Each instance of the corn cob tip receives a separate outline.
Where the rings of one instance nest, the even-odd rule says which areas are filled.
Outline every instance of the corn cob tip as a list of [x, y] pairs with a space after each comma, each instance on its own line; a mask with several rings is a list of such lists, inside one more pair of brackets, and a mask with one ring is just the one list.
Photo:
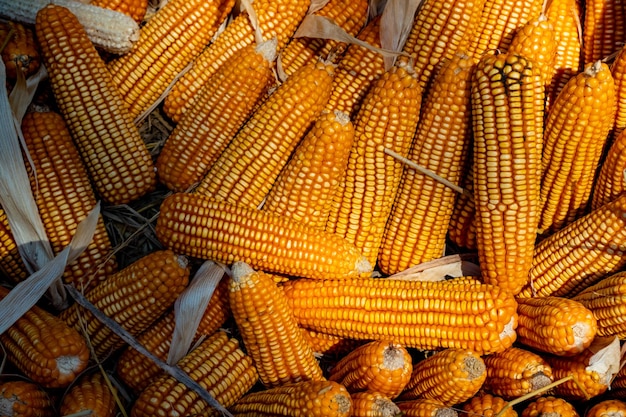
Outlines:
[[232, 264], [231, 268], [231, 272], [233, 281], [238, 282], [244, 277], [254, 272], [254, 270], [251, 266], [246, 263], [242, 261], [237, 261]]
[[356, 262], [355, 267], [355, 269], [359, 275], [364, 274], [370, 273], [373, 271], [373, 267], [371, 264], [364, 255]]
[[335, 118], [337, 122], [341, 124], [341, 126], [346, 126], [350, 121], [350, 116], [346, 113], [342, 111], [338, 110], [334, 110]]
[[277, 52], [278, 42], [276, 36], [270, 39], [262, 42], [258, 44], [255, 50], [258, 53], [263, 56], [263, 58], [269, 62], [273, 62], [277, 56]]

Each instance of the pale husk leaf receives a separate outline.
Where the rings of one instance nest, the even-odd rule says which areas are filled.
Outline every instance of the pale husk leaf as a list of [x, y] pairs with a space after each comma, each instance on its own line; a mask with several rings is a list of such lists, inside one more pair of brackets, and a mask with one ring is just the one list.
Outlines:
[[371, 0], [369, 1], [368, 12], [368, 18], [371, 20], [382, 13], [386, 5], [387, 1], [388, 0]]
[[480, 269], [478, 265], [465, 259], [463, 255], [454, 254], [446, 256], [411, 267], [405, 270], [389, 276], [388, 279], [404, 280], [411, 281], [441, 281], [452, 278], [457, 278], [471, 276], [480, 276]]
[[621, 353], [620, 340], [616, 337], [596, 337], [588, 349], [594, 352], [593, 356], [589, 359], [589, 363], [585, 370], [590, 371], [595, 371], [602, 379], [604, 384], [609, 385], [613, 378], [620, 368]]
[[[380, 33], [381, 47], [385, 49], [396, 51], [401, 51], [413, 25], [415, 12], [423, 0], [389, 0], [386, 5], [382, 13], [381, 20]], [[396, 56], [385, 56], [384, 59], [385, 70], [389, 70], [394, 65]]]
[[308, 10], [306, 14], [312, 14], [320, 10], [328, 4], [329, 0], [312, 0]]

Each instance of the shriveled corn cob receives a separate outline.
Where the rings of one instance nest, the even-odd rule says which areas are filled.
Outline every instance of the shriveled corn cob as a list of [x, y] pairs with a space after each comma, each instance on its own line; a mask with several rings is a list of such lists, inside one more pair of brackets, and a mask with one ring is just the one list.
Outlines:
[[[253, 365], [250, 357], [243, 352], [239, 346], [237, 339], [231, 338], [223, 331], [218, 331], [204, 341], [177, 363], [178, 367], [212, 395], [222, 406], [229, 407], [235, 403], [252, 388], [258, 378], [257, 372]], [[132, 408], [131, 417], [173, 416], [188, 416], [192, 415], [213, 416], [221, 415], [213, 409], [192, 390], [171, 376], [163, 375], [154, 381], [139, 395]]]
[[437, 400], [427, 399], [416, 399], [418, 400], [396, 402], [396, 404], [401, 411], [403, 417], [457, 417], [458, 413], [453, 408], [445, 406], [444, 404]]
[[260, 102], [267, 93], [274, 79], [271, 65], [276, 55], [275, 42], [271, 40], [258, 45], [252, 44], [234, 53], [207, 82], [198, 93], [195, 105], [186, 112], [167, 139], [163, 148], [159, 154], [156, 164], [159, 180], [172, 190], [182, 192], [201, 180]]
[[236, 417], [278, 417], [282, 416], [289, 417], [305, 416], [310, 417], [349, 417], [352, 412], [352, 403], [349, 392], [342, 385], [332, 381], [305, 381], [297, 383], [287, 384], [262, 391], [247, 394], [228, 410]]
[[34, 31], [30, 27], [18, 22], [8, 21], [4, 22], [0, 22], [0, 40], [4, 46], [1, 55], [6, 68], [6, 75], [8, 79], [15, 80], [17, 77], [17, 71], [18, 67], [26, 79], [40, 68], [41, 58], [39, 48], [35, 39]]
[[[108, 278], [85, 294], [86, 298], [97, 308], [136, 337], [147, 328], [172, 305], [178, 296], [188, 284], [189, 270], [186, 259], [166, 250], [161, 250], [146, 255]], [[101, 357], [123, 346], [125, 342], [108, 327], [97, 319], [87, 310], [75, 304], [62, 312], [60, 316], [67, 324], [78, 330], [84, 330], [88, 336], [96, 355]]]
[[249, 263], [252, 267], [266, 271], [298, 276], [317, 278], [343, 278], [367, 274], [372, 271], [372, 267], [355, 246], [340, 237], [323, 231], [317, 230], [288, 218], [250, 208], [218, 201], [196, 194], [178, 193], [166, 198], [162, 204], [159, 218], [156, 225], [157, 236], [162, 243], [174, 250], [197, 258], [208, 259], [226, 263], [241, 261]]
[[527, 282], [533, 256], [539, 210], [539, 198], [544, 95], [539, 73], [533, 64], [525, 58], [514, 54], [484, 55], [477, 66], [472, 81], [472, 115], [474, 139], [473, 153], [474, 187], [473, 194], [476, 210], [477, 245], [482, 274], [485, 282], [498, 285], [516, 295]]
[[341, 358], [367, 342], [330, 335], [303, 328], [300, 328], [308, 344], [316, 355], [321, 355], [333, 358]]
[[464, 402], [477, 394], [486, 378], [486, 366], [480, 355], [471, 350], [451, 348], [440, 351], [416, 363], [409, 382], [399, 398], [401, 400], [411, 400], [421, 398], [438, 400], [448, 406]]
[[626, 403], [622, 401], [615, 399], [608, 399], [599, 402], [593, 406], [585, 412], [585, 417], [622, 417], [626, 416]]
[[378, 393], [392, 399], [396, 397], [402, 392], [409, 381], [413, 370], [412, 359], [406, 348], [389, 340], [376, 340], [358, 347], [338, 361], [331, 369], [328, 376], [329, 380], [338, 382], [345, 386], [349, 392], [369, 391]]
[[54, 402], [48, 393], [35, 384], [25, 381], [16, 380], [14, 381], [8, 381], [0, 384], [0, 412], [2, 416], [11, 417], [55, 417]]
[[613, 124], [615, 112], [615, 92], [613, 79], [607, 65], [597, 61], [586, 66], [584, 71], [575, 76], [568, 82], [554, 102], [546, 121], [542, 161], [541, 200], [541, 212], [539, 224], [539, 233], [545, 235], [553, 233], [586, 213], [597, 167], [609, 132]]
[[[465, 165], [471, 138], [470, 101], [470, 80], [476, 61], [464, 54], [460, 53], [442, 65], [424, 101], [419, 124], [407, 158], [445, 178], [455, 184], [459, 182]], [[386, 274], [396, 273], [418, 264], [441, 257], [444, 251], [447, 233], [456, 195], [452, 189], [406, 166], [403, 170], [401, 179], [391, 212], [388, 218], [378, 259], [379, 267]]]
[[422, 282], [367, 278], [340, 280], [292, 280], [285, 283], [282, 287], [299, 324], [305, 327], [329, 334], [363, 340], [393, 339], [395, 343], [426, 350], [449, 348], [471, 349], [481, 355], [501, 351], [511, 346], [515, 339], [515, 328], [517, 324], [516, 302], [512, 296], [498, 287], [478, 283]]
[[332, 202], [332, 198], [339, 186], [339, 182], [343, 179], [354, 138], [354, 127], [347, 114], [337, 111], [331, 112], [323, 111], [311, 129], [297, 146], [288, 163], [281, 172], [265, 200], [262, 210], [286, 216], [320, 230], [325, 228]]
[[624, 168], [626, 165], [626, 134], [619, 134], [612, 142], [604, 159], [601, 163], [600, 170], [593, 186], [591, 201], [591, 210], [597, 209], [603, 205], [615, 200], [626, 191], [626, 178], [624, 174]]
[[584, 2], [585, 10], [583, 24], [583, 33], [582, 48], [584, 63], [587, 64], [607, 58], [610, 55], [619, 50], [626, 40], [626, 11], [622, 0], [605, 1], [603, 0], [587, 0]]
[[353, 409], [351, 416], [354, 417], [396, 417], [403, 415], [397, 405], [386, 396], [376, 392], [366, 391], [351, 394]]
[[298, 327], [292, 312], [288, 308], [284, 293], [278, 288], [270, 276], [261, 271], [255, 271], [244, 262], [235, 262], [232, 266], [232, 276], [229, 283], [229, 301], [235, 322], [248, 352], [259, 374], [260, 381], [267, 387], [275, 387], [283, 384], [311, 380], [324, 380], [323, 373], [311, 349]]
[[115, 393], [109, 387], [102, 372], [96, 371], [96, 372], [82, 376], [63, 397], [61, 401], [59, 411], [63, 416], [81, 412], [85, 412], [89, 411], [93, 417], [115, 417], [117, 410], [117, 405], [115, 399]]
[[92, 0], [89, 4], [116, 11], [126, 14], [139, 24], [141, 24], [145, 16], [148, 6], [148, 0]]
[[553, 395], [560, 398], [570, 401], [587, 400], [600, 395], [607, 391], [610, 385], [608, 376], [609, 369], [601, 371], [590, 367], [590, 359], [596, 353], [588, 349], [577, 355], [568, 357], [549, 355], [544, 355], [544, 357], [551, 367], [553, 371], [554, 379], [559, 380], [569, 376], [573, 376], [573, 380], [569, 380], [556, 386], [553, 390]]
[[156, 183], [154, 168], [150, 154], [102, 60], [77, 19], [68, 9], [55, 5], [48, 5], [37, 14], [36, 32], [57, 104], [62, 113], [97, 192], [102, 199], [113, 204], [123, 204], [135, 199], [152, 190]]
[[574, 406], [570, 403], [563, 399], [548, 395], [548, 396], [541, 397], [527, 404], [522, 412], [521, 417], [577, 417], [579, 416]]
[[[34, 306], [19, 319], [6, 331], [0, 335], [0, 342], [6, 351], [7, 359], [29, 379], [46, 388], [53, 388], [66, 387], [87, 367], [89, 358], [89, 351], [85, 340], [82, 335], [58, 318], [39, 307]], [[5, 287], [0, 287], [0, 299], [5, 297], [9, 292]]]
[[462, 407], [463, 412], [460, 413], [461, 417], [517, 417], [518, 415], [514, 409], [510, 407], [504, 411], [503, 410], [507, 403], [503, 398], [486, 393], [482, 393], [473, 397], [466, 403]]
[[258, 207], [265, 197], [295, 148], [309, 127], [322, 111], [331, 91], [334, 66], [321, 61], [303, 67], [279, 86], [273, 94], [262, 103], [220, 155], [194, 192], [222, 200], [252, 207]]
[[544, 359], [539, 355], [529, 350], [517, 347], [512, 347], [502, 352], [492, 354], [484, 357], [484, 361], [486, 369], [486, 378], [482, 388], [486, 391], [503, 398], [509, 400], [517, 398], [539, 389], [553, 382], [552, 371], [550, 367]]
[[23, 262], [11, 230], [6, 213], [0, 205], [0, 270], [6, 277], [11, 282], [15, 284], [24, 280], [30, 275]]

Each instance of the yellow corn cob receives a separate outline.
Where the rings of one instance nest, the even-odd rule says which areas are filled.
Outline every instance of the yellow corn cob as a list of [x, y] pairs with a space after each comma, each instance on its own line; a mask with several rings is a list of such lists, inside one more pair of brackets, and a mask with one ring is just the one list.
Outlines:
[[[426, 96], [416, 134], [407, 158], [456, 184], [460, 180], [466, 161], [471, 136], [470, 103], [470, 79], [476, 61], [461, 52], [443, 64]], [[399, 187], [386, 225], [378, 261], [380, 270], [386, 274], [396, 273], [418, 264], [441, 257], [444, 251], [446, 236], [456, 196], [455, 191], [407, 166], [403, 170]]]
[[247, 394], [228, 410], [236, 417], [250, 417], [277, 416], [294, 417], [298, 416], [317, 417], [347, 417], [352, 415], [352, 403], [349, 393], [342, 385], [332, 381], [304, 381], [297, 383], [287, 384], [262, 391]]
[[162, 205], [156, 228], [158, 238], [164, 245], [189, 256], [226, 263], [241, 261], [249, 263], [253, 268], [290, 275], [317, 278], [343, 278], [367, 274], [372, 271], [372, 267], [353, 245], [340, 237], [323, 231], [317, 230], [288, 218], [250, 208], [218, 201], [196, 194], [179, 193], [166, 198]]
[[486, 379], [482, 388], [486, 391], [503, 398], [509, 400], [517, 398], [539, 389], [553, 382], [552, 371], [546, 361], [539, 355], [531, 351], [517, 347], [512, 347], [502, 352], [492, 354], [485, 357], [484, 361], [486, 369]]
[[366, 342], [326, 334], [303, 328], [301, 330], [307, 343], [316, 355], [322, 355], [333, 358], [341, 358]]
[[476, 214], [474, 201], [472, 196], [473, 192], [473, 165], [472, 149], [470, 149], [468, 159], [470, 164], [469, 168], [464, 171], [465, 175], [461, 178], [460, 185], [467, 192], [462, 194], [457, 195], [451, 215], [448, 233], [449, 239], [455, 244], [463, 248], [474, 250], [476, 249], [476, 225], [475, 214]]
[[[25, 143], [30, 155], [34, 170], [31, 174], [31, 187], [35, 192], [37, 206], [54, 254], [59, 252], [70, 243], [80, 221], [87, 216], [97, 202], [87, 173], [65, 123], [61, 115], [53, 112], [32, 112], [25, 115], [21, 125]], [[118, 270], [115, 258], [111, 255], [112, 247], [102, 217], [100, 216], [92, 241], [82, 254], [73, 262], [68, 265], [62, 279], [77, 288], [86, 291], [104, 280]], [[26, 159], [25, 166], [31, 167]]]
[[540, 174], [544, 95], [539, 73], [530, 61], [518, 55], [503, 54], [483, 56], [476, 68], [472, 81], [472, 112], [474, 140], [473, 152], [474, 188], [473, 193], [476, 211], [477, 246], [484, 282], [498, 285], [515, 294], [527, 283], [533, 255], [539, 210]]
[[6, 77], [11, 80], [17, 79], [17, 67], [23, 74], [27, 78], [39, 69], [41, 61], [40, 51], [34, 36], [34, 32], [31, 27], [18, 22], [8, 21], [0, 22], [0, 42], [7, 42], [1, 52], [1, 56], [6, 68]]
[[[383, 237], [384, 231], [401, 178], [403, 167], [402, 163], [385, 153], [385, 147], [402, 155], [407, 154], [417, 126], [421, 104], [422, 91], [410, 66], [401, 62], [376, 80], [367, 94], [359, 111], [354, 120], [355, 134], [344, 178], [334, 197], [326, 230], [343, 237], [356, 245], [371, 264], [375, 265]], [[399, 95], [403, 100], [396, 100]]]
[[287, 79], [269, 98], [264, 101], [229, 144], [216, 161], [197, 188], [197, 193], [234, 203], [256, 207], [263, 201], [290, 155], [309, 127], [321, 112], [328, 99], [332, 84], [333, 66], [320, 61], [306, 66]]
[[143, 195], [154, 188], [156, 181], [152, 159], [104, 64], [80, 23], [68, 9], [54, 5], [48, 5], [37, 14], [36, 32], [54, 95], [97, 192], [102, 199], [113, 204], [124, 204]]
[[626, 191], [626, 181], [623, 169], [626, 163], [626, 134], [620, 133], [612, 142], [601, 165], [597, 178], [593, 186], [591, 201], [591, 210], [596, 209], [606, 204], [615, 200]]
[[462, 406], [463, 412], [460, 413], [461, 417], [479, 417], [477, 416], [486, 417], [517, 417], [518, 415], [514, 409], [509, 407], [508, 409], [502, 412], [507, 403], [503, 398], [484, 393], [475, 396]]
[[595, 174], [609, 131], [613, 124], [615, 111], [615, 93], [613, 80], [608, 66], [597, 61], [586, 66], [584, 71], [570, 80], [554, 102], [546, 121], [542, 162], [541, 204], [542, 208], [539, 225], [539, 234], [549, 234], [555, 232], [585, 213], [592, 189]]
[[56, 415], [54, 409], [54, 402], [47, 392], [43, 390], [35, 384], [24, 381], [17, 380], [13, 381], [8, 381], [0, 384], [0, 411], [4, 417], [53, 417]]
[[[583, 352], [574, 356], [567, 357], [548, 355], [544, 355], [544, 357], [551, 367], [553, 371], [554, 379], [559, 380], [569, 376], [573, 376], [574, 380], [570, 380], [556, 386], [553, 390], [553, 394], [557, 397], [570, 401], [587, 400], [600, 395], [607, 391], [609, 387], [609, 382], [606, 376], [594, 369], [589, 368], [590, 363], [589, 360], [595, 354], [589, 348]], [[578, 387], [582, 386], [584, 392]]]
[[481, 355], [501, 351], [511, 346], [515, 339], [516, 315], [516, 301], [510, 294], [494, 286], [476, 283], [422, 282], [367, 278], [342, 280], [292, 280], [283, 284], [288, 302], [301, 326], [329, 334], [363, 340], [391, 340], [404, 346], [427, 350], [446, 348], [472, 349]]
[[588, 64], [605, 58], [619, 50], [626, 40], [626, 16], [624, 8], [624, 2], [620, 0], [607, 1], [601, 0], [586, 0], [583, 27], [583, 51], [584, 64]]
[[596, 209], [540, 242], [535, 248], [529, 283], [519, 294], [519, 297], [529, 298], [535, 296], [545, 297], [551, 295], [562, 297], [569, 297], [594, 284], [602, 278], [617, 271], [626, 264], [626, 195], [622, 195], [616, 200]]
[[[229, 407], [240, 399], [256, 383], [258, 376], [250, 358], [239, 348], [239, 342], [222, 331], [218, 331], [204, 341], [177, 363], [178, 367], [212, 395], [222, 406]], [[221, 415], [213, 409], [192, 390], [171, 376], [163, 375], [154, 381], [139, 395], [132, 408], [131, 417], [176, 416], [189, 416], [193, 415], [212, 416]]]
[[28, 278], [29, 274], [22, 260], [15, 240], [11, 231], [5, 211], [4, 211], [0, 205], [0, 271], [8, 278], [9, 282], [16, 284]]
[[243, 340], [246, 350], [251, 357], [259, 375], [260, 381], [267, 387], [274, 387], [288, 383], [310, 380], [323, 380], [322, 371], [287, 305], [284, 294], [276, 285], [270, 276], [261, 271], [255, 271], [248, 265], [242, 262], [235, 262], [232, 267], [232, 275], [229, 285], [229, 300], [235, 322]]
[[236, 52], [207, 82], [199, 92], [194, 106], [186, 112], [167, 139], [163, 148], [158, 157], [156, 165], [159, 180], [172, 190], [182, 192], [201, 180], [262, 99], [266, 94], [274, 79], [271, 66], [276, 54], [274, 41], [266, 41], [259, 45], [252, 44]]
[[386, 396], [377, 392], [365, 391], [367, 392], [352, 393], [351, 398], [353, 409], [351, 416], [354, 417], [396, 417], [402, 415], [399, 408]]
[[[235, 51], [253, 43], [255, 39], [254, 30], [247, 13], [242, 13], [232, 21], [220, 35], [196, 58], [191, 69], [176, 82], [164, 101], [164, 112], [175, 121], [179, 121], [183, 113], [195, 105], [195, 98], [199, 90], [217, 70]], [[310, 5], [310, 0], [255, 0], [253, 6], [258, 22], [259, 28], [265, 40], [277, 38], [277, 50], [282, 50], [295, 31]]]
[[112, 10], [116, 10], [129, 16], [139, 24], [142, 22], [146, 13], [148, 5], [148, 0], [92, 0], [89, 4]]
[[265, 200], [262, 210], [286, 216], [320, 230], [324, 230], [331, 208], [332, 198], [339, 185], [339, 181], [343, 178], [354, 137], [354, 127], [349, 118], [346, 114], [338, 111], [333, 112], [323, 111], [313, 126], [299, 144], [285, 167], [281, 172]]
[[550, 396], [541, 397], [534, 401], [528, 403], [522, 412], [521, 417], [580, 417], [573, 405], [561, 398], [557, 398], [549, 395]]
[[60, 406], [59, 410], [62, 416], [83, 412], [90, 411], [92, 416], [99, 417], [115, 417], [117, 410], [117, 406], [114, 394], [109, 387], [104, 375], [100, 372], [96, 372], [91, 374], [87, 374], [81, 377], [63, 397]]
[[457, 417], [457, 412], [452, 408], [446, 406], [438, 400], [424, 399], [417, 399], [417, 400], [397, 402], [396, 404], [401, 411], [403, 417]]
[[[0, 341], [6, 353], [7, 359], [29, 379], [46, 388], [53, 388], [66, 387], [88, 366], [89, 352], [85, 339], [75, 330], [58, 318], [35, 305], [19, 319], [0, 336]], [[5, 288], [0, 286], [0, 300], [10, 292]]]
[[395, 398], [402, 392], [409, 381], [413, 370], [412, 359], [406, 348], [389, 340], [376, 340], [358, 347], [338, 361], [331, 369], [327, 379], [338, 382], [345, 386], [349, 392], [367, 391], [379, 393], [391, 399]]
[[611, 74], [614, 80], [616, 99], [616, 110], [615, 121], [613, 127], [613, 137], [616, 138], [626, 127], [626, 48], [622, 47], [615, 57], [613, 62], [611, 65]]
[[[148, 254], [108, 278], [85, 294], [86, 298], [107, 316], [114, 320], [134, 336], [138, 335], [151, 325], [154, 321], [170, 307], [188, 283], [189, 271], [186, 259], [169, 251], [163, 250]], [[85, 330], [97, 356], [101, 357], [123, 346], [125, 342], [108, 327], [97, 319], [87, 310], [75, 304], [61, 313], [60, 317], [72, 327], [78, 330]]]
[[476, 352], [466, 349], [444, 349], [422, 360], [415, 364], [410, 380], [400, 397], [400, 400], [412, 400], [420, 398], [439, 400], [446, 405], [451, 406], [465, 401], [476, 395], [486, 378], [486, 370], [484, 362]]
[[593, 406], [585, 412], [585, 417], [622, 417], [626, 416], [626, 403], [622, 401], [615, 399], [608, 399], [599, 402]]

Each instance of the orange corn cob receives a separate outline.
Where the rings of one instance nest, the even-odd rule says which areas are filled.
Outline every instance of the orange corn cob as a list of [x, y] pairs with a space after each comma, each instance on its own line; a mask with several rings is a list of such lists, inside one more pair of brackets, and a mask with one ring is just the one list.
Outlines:
[[587, 64], [606, 58], [613, 53], [619, 50], [626, 40], [626, 17], [623, 0], [617, 0], [606, 1], [602, 0], [586, 0], [583, 27], [583, 53], [584, 63]]
[[403, 417], [457, 417], [457, 412], [452, 408], [446, 406], [438, 400], [426, 399], [416, 399], [418, 400], [396, 402], [396, 404], [401, 411]]
[[0, 271], [5, 275], [9, 282], [16, 284], [28, 278], [29, 274], [18, 250], [17, 244], [12, 234], [6, 213], [0, 205]]
[[344, 357], [331, 368], [328, 379], [342, 384], [352, 393], [360, 391], [367, 391], [379, 393], [391, 399], [397, 397], [404, 389], [410, 378], [413, 369], [411, 356], [406, 348], [389, 340], [376, 340], [358, 347]]
[[217, 159], [196, 190], [197, 193], [234, 203], [256, 207], [262, 202], [295, 148], [309, 127], [321, 112], [328, 99], [332, 84], [333, 65], [320, 62], [305, 66], [285, 81], [254, 113]]
[[43, 60], [49, 75], [56, 102], [66, 122], [93, 183], [98, 195], [107, 202], [114, 204], [124, 204], [145, 194], [154, 188], [156, 181], [152, 159], [104, 63], [76, 17], [67, 9], [60, 6], [48, 5], [37, 14], [36, 32], [42, 51]]
[[[148, 254], [108, 278], [85, 294], [86, 298], [97, 308], [124, 328], [134, 336], [138, 335], [151, 325], [154, 321], [170, 307], [188, 283], [189, 271], [186, 259], [169, 251], [163, 250]], [[108, 327], [97, 319], [87, 310], [75, 304], [61, 313], [60, 317], [72, 327], [78, 330], [85, 330], [97, 356], [101, 357], [123, 346], [125, 342]]]
[[504, 411], [503, 410], [507, 403], [503, 398], [491, 395], [492, 394], [479, 394], [470, 399], [471, 400], [463, 405], [462, 410], [461, 417], [496, 417], [494, 416], [503, 417], [517, 417], [518, 415], [514, 409], [510, 407]]
[[622, 417], [626, 416], [626, 403], [622, 401], [615, 399], [608, 399], [599, 402], [593, 406], [585, 413], [585, 417]]
[[235, 261], [243, 261], [249, 263], [253, 268], [290, 275], [317, 278], [344, 278], [369, 273], [373, 269], [356, 247], [340, 237], [308, 226], [285, 217], [234, 204], [218, 201], [196, 194], [179, 193], [166, 198], [161, 206], [160, 214], [156, 228], [158, 239], [165, 245], [176, 251], [196, 258], [209, 259], [229, 264]]
[[622, 47], [616, 55], [612, 64], [611, 65], [611, 74], [614, 80], [616, 99], [616, 113], [613, 128], [613, 137], [617, 138], [622, 131], [626, 128], [626, 48]]
[[617, 199], [626, 189], [624, 173], [622, 168], [626, 163], [626, 134], [619, 134], [611, 143], [605, 158], [601, 163], [600, 169], [593, 187], [591, 201], [591, 211], [604, 205]]
[[347, 115], [339, 111], [331, 112], [324, 111], [317, 119], [314, 125], [297, 147], [286, 166], [281, 172], [264, 202], [262, 210], [286, 216], [320, 230], [324, 230], [331, 208], [332, 198], [339, 185], [339, 181], [343, 178], [354, 137], [354, 127]]
[[[66, 387], [87, 367], [89, 358], [89, 351], [85, 340], [82, 335], [55, 316], [38, 307], [34, 306], [19, 319], [0, 336], [0, 342], [3, 346], [7, 359], [22, 373], [34, 382], [46, 388], [53, 388]], [[0, 300], [10, 292], [5, 288], [0, 286]]]
[[[471, 136], [470, 103], [470, 79], [476, 61], [464, 54], [460, 53], [442, 65], [424, 101], [419, 124], [407, 158], [445, 178], [455, 184], [459, 182], [465, 165]], [[455, 191], [405, 165], [391, 212], [388, 218], [378, 259], [379, 267], [384, 274], [396, 273], [418, 264], [443, 256], [448, 228], [456, 196]]]
[[557, 398], [553, 396], [545, 396], [538, 399], [527, 404], [527, 406], [523, 409], [521, 417], [579, 417], [574, 406], [568, 402], [561, 398]]
[[76, 413], [90, 411], [92, 416], [97, 417], [115, 417], [117, 410], [117, 406], [114, 395], [101, 372], [95, 372], [95, 373], [84, 375], [78, 381], [64, 396], [61, 402], [59, 410], [62, 415], [70, 415]]
[[41, 62], [41, 58], [39, 49], [33, 29], [31, 27], [15, 21], [4, 21], [0, 23], [0, 41], [3, 45], [1, 56], [6, 68], [6, 77], [11, 80], [17, 79], [17, 69], [18, 67], [26, 79], [33, 74], [39, 69]]
[[286, 293], [288, 302], [301, 326], [333, 335], [363, 340], [392, 340], [400, 345], [427, 350], [450, 348], [472, 349], [480, 355], [501, 351], [511, 346], [515, 339], [516, 315], [516, 301], [511, 295], [497, 287], [478, 283], [423, 282], [367, 278], [340, 280], [291, 280], [281, 286]]
[[353, 409], [351, 416], [354, 417], [394, 417], [402, 415], [399, 408], [386, 396], [377, 392], [365, 391], [367, 392], [352, 393], [351, 397]]
[[[608, 390], [610, 383], [606, 375], [594, 369], [590, 369], [590, 358], [595, 354], [589, 348], [583, 352], [575, 356], [566, 357], [549, 355], [544, 355], [544, 359], [548, 362], [552, 369], [555, 381], [571, 376], [575, 379], [570, 380], [556, 386], [553, 390], [553, 394], [557, 397], [570, 401], [587, 400], [600, 395]], [[584, 393], [579, 387], [579, 384], [584, 389]]]
[[448, 235], [449, 239], [455, 244], [463, 248], [474, 250], [476, 249], [476, 233], [475, 206], [473, 198], [473, 177], [474, 177], [472, 164], [473, 162], [472, 151], [470, 148], [469, 157], [470, 167], [464, 171], [465, 175], [461, 178], [460, 185], [467, 193], [459, 194], [456, 197], [452, 213], [451, 214]]
[[248, 417], [277, 416], [294, 417], [298, 416], [317, 417], [347, 417], [352, 415], [352, 403], [349, 392], [342, 385], [332, 381], [305, 381], [297, 383], [287, 384], [262, 391], [247, 394], [228, 410], [236, 417]]
[[533, 256], [539, 208], [540, 171], [544, 94], [538, 71], [530, 61], [518, 55], [484, 55], [476, 67], [472, 81], [472, 112], [474, 143], [473, 149], [474, 199], [476, 211], [477, 246], [484, 282], [501, 286], [516, 295], [527, 282]]
[[142, 22], [146, 13], [149, 1], [147, 0], [92, 0], [89, 4], [113, 10], [115, 10], [128, 15], [138, 23]]
[[54, 403], [49, 394], [40, 388], [35, 384], [29, 382], [16, 380], [5, 382], [0, 384], [0, 410], [2, 416], [11, 417], [53, 417], [56, 415], [54, 409]]

